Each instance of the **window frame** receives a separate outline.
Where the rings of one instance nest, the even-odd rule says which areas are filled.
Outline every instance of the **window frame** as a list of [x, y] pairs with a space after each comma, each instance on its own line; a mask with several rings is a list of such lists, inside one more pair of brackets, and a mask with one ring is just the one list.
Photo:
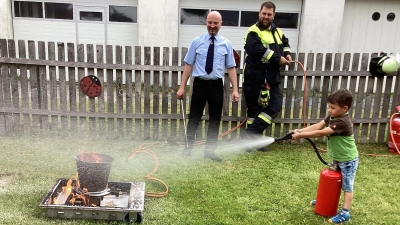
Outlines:
[[[222, 25], [226, 28], [241, 28], [246, 29], [257, 22], [258, 21], [254, 21], [250, 26], [243, 26], [241, 25], [242, 19], [242, 12], [252, 12], [257, 13], [257, 19], [259, 11], [253, 10], [246, 10], [232, 9], [212, 8], [205, 8], [195, 7], [197, 8], [191, 7], [193, 8], [187, 7], [180, 7], [179, 10], [179, 26], [204, 26], [205, 24], [204, 25], [198, 24], [183, 24], [182, 21], [182, 9], [206, 10], [207, 10], [209, 14], [212, 10], [221, 11], [238, 11], [239, 15], [238, 19], [237, 26], [232, 26]], [[295, 30], [299, 30], [301, 15], [300, 16], [301, 11], [278, 11], [275, 13], [295, 14], [297, 15], [297, 19], [296, 28], [285, 28], [279, 27], [282, 29]]]

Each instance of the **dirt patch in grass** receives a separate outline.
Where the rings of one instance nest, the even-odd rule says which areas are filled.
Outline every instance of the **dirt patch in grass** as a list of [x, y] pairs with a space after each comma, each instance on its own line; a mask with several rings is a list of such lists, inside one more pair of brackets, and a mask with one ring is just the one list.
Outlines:
[[6, 174], [0, 174], [0, 192], [4, 190], [6, 186], [11, 180], [13, 178], [12, 175]]

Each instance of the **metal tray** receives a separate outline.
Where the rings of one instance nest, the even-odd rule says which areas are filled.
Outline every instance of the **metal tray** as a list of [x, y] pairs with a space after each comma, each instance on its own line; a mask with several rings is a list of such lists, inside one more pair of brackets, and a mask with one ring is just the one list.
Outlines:
[[39, 206], [48, 210], [46, 212], [47, 217], [58, 218], [81, 219], [112, 220], [121, 220], [130, 223], [141, 223], [143, 219], [145, 184], [144, 182], [117, 182], [111, 181], [107, 183], [111, 193], [116, 190], [126, 194], [116, 195], [109, 194], [102, 197], [99, 206], [77, 206], [62, 204], [53, 204], [52, 201], [67, 183], [68, 179], [61, 178], [57, 180], [56, 184], [52, 187], [46, 196], [42, 201]]

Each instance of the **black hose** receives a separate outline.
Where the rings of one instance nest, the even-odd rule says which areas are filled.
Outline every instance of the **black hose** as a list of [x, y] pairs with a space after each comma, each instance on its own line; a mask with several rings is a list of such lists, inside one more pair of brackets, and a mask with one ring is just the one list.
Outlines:
[[[312, 140], [308, 138], [305, 138], [313, 147], [320, 161], [325, 165], [329, 165], [321, 156], [316, 146]], [[285, 135], [279, 138], [275, 138], [275, 143], [276, 141], [287, 140], [292, 139], [292, 136], [293, 132], [290, 132]]]
[[319, 159], [323, 164], [328, 165], [328, 164], [321, 156], [316, 146], [312, 140], [308, 138], [305, 138], [313, 147]]

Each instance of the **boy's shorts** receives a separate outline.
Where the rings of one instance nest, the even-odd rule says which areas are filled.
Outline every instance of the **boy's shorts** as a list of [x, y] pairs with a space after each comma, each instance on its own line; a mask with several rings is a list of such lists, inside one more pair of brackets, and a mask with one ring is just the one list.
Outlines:
[[353, 192], [354, 181], [356, 172], [358, 165], [358, 157], [357, 157], [352, 160], [345, 162], [339, 162], [338, 165], [341, 170], [342, 178], [342, 190], [345, 192]]

